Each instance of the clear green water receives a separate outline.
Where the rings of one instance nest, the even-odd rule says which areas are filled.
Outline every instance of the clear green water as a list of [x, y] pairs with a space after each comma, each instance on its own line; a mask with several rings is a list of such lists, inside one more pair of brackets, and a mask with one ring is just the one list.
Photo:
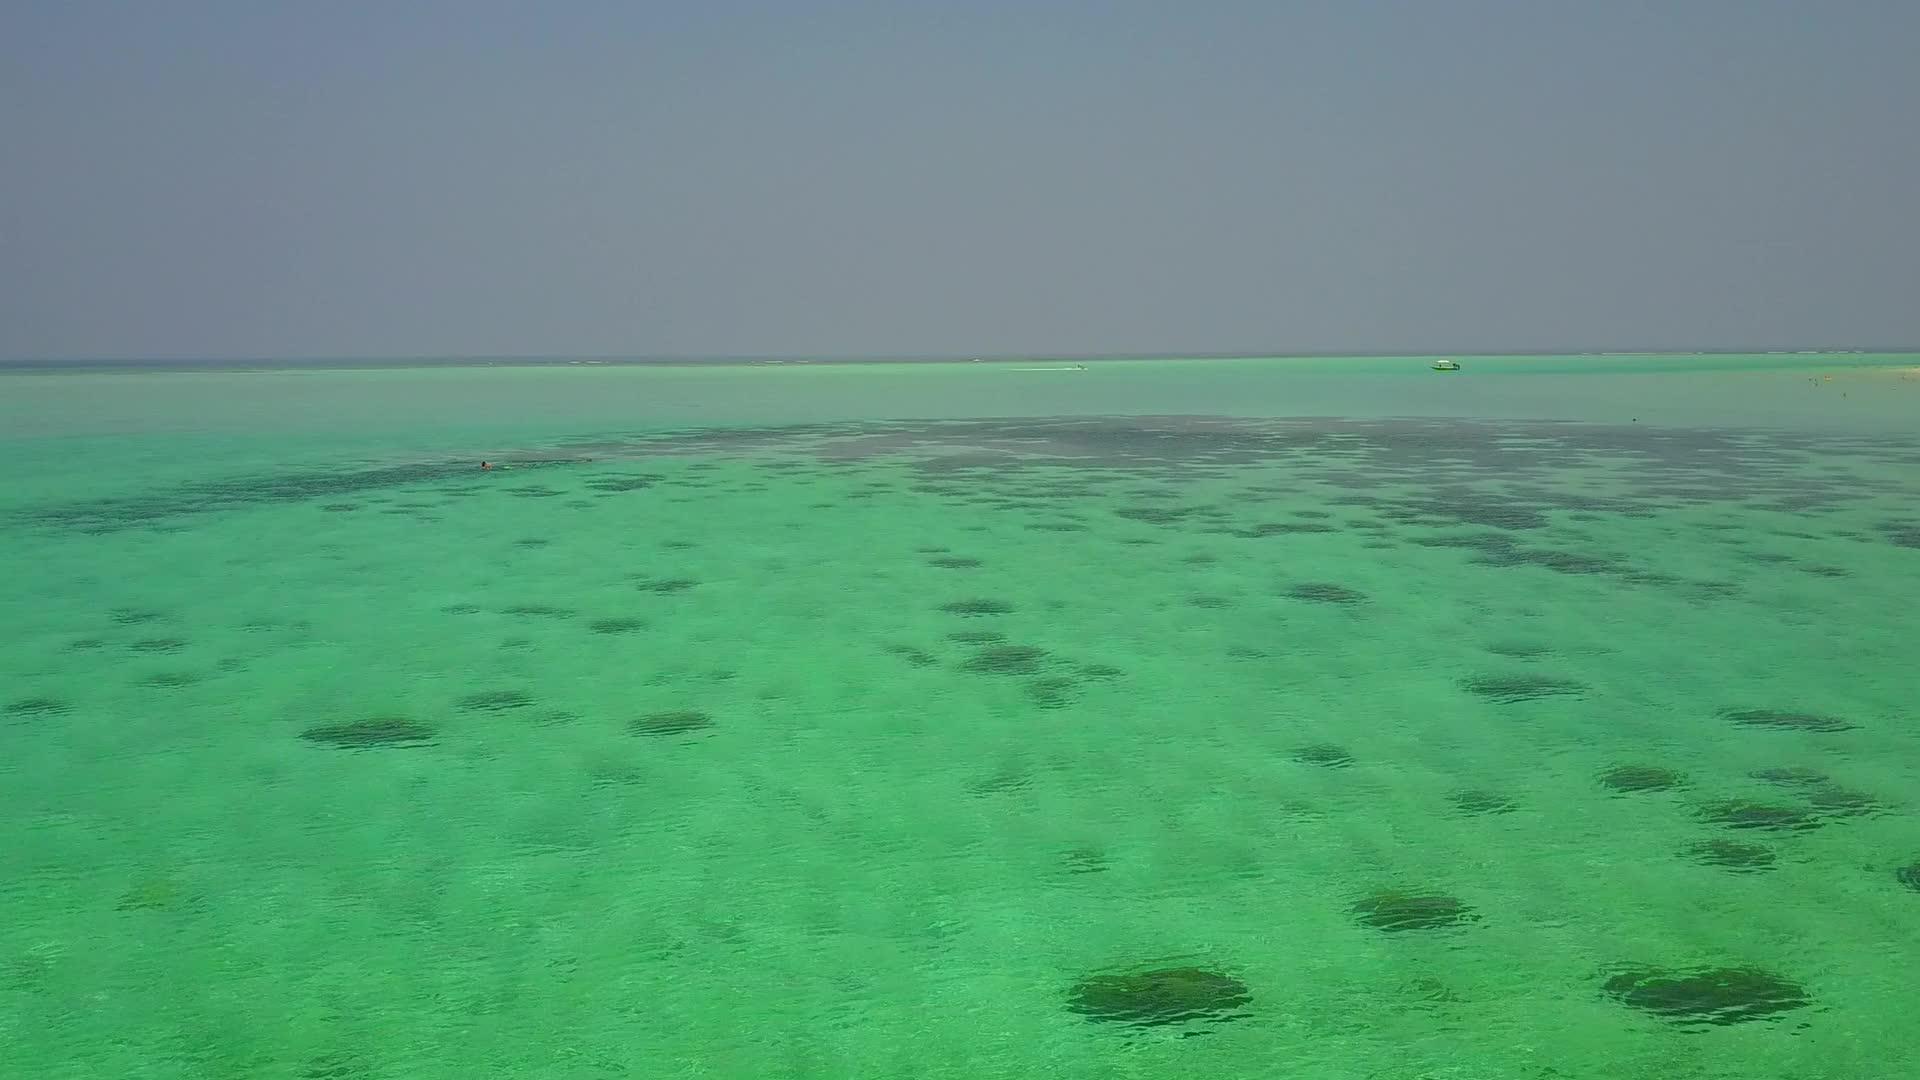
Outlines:
[[1913, 611], [1920, 608], [1920, 359], [1801, 357], [1479, 358], [1444, 376], [1413, 360], [1118, 362], [1072, 372], [1025, 364], [495, 368], [0, 374], [0, 620], [0, 1054], [8, 1077], [813, 1077], [1466, 1079], [1883, 1077], [1920, 1051], [1911, 1023], [1920, 898], [1900, 872], [1920, 859]]

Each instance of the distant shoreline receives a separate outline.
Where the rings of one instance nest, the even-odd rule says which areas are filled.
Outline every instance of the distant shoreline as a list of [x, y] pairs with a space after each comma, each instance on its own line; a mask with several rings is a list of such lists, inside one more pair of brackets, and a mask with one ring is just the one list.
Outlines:
[[1196, 361], [1315, 360], [1428, 360], [1439, 357], [1506, 359], [1536, 357], [1544, 359], [1589, 358], [1785, 357], [1874, 359], [1920, 355], [1920, 347], [1909, 349], [1768, 350], [1748, 349], [1567, 352], [1534, 352], [1328, 353], [1270, 354], [1247, 353], [1055, 355], [958, 357], [953, 356], [749, 357], [457, 357], [195, 359], [191, 358], [27, 359], [0, 359], [0, 372], [268, 371], [446, 369], [537, 367], [789, 367], [867, 365], [1065, 364]]

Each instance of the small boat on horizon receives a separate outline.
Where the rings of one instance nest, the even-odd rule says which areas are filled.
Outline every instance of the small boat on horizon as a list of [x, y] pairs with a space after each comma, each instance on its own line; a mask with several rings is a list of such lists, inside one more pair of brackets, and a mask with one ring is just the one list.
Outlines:
[[1442, 358], [1433, 361], [1431, 365], [1432, 369], [1438, 371], [1454, 371], [1461, 370], [1461, 365], [1455, 360]]

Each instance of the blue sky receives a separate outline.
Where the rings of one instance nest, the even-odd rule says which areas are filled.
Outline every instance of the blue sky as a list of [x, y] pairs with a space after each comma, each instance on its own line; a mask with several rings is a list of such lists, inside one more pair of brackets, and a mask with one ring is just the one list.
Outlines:
[[1920, 345], [1920, 147], [1910, 115], [1920, 107], [1920, 4], [1739, 2], [998, 3], [611, 3], [126, 3], [14, 1], [0, 6], [0, 357], [1173, 353], [1872, 346]]

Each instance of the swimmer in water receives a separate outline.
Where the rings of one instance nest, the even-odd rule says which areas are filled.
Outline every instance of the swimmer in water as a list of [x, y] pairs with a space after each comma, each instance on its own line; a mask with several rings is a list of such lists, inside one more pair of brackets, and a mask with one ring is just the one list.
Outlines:
[[493, 464], [484, 460], [480, 464], [480, 468], [484, 471], [488, 471], [496, 468]]

